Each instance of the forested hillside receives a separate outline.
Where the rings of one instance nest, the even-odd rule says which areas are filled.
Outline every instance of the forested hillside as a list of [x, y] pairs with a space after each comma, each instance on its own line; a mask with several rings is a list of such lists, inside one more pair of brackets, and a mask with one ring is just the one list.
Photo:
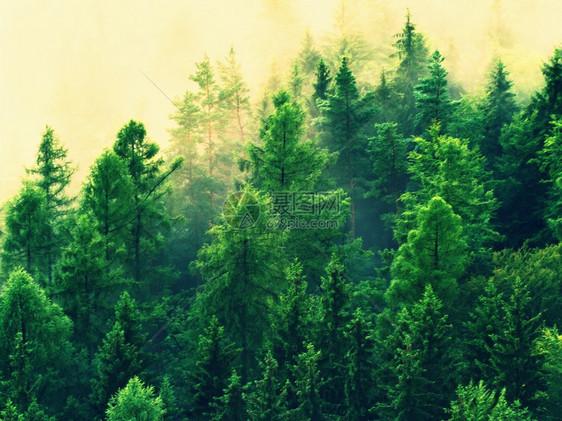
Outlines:
[[[189, 77], [190, 89], [173, 101], [169, 145], [161, 149], [141, 120], [125, 121], [112, 142], [91, 165], [77, 195], [69, 187], [76, 168], [55, 128], [45, 127], [34, 162], [15, 196], [4, 204], [1, 229], [0, 328], [0, 421], [92, 420], [353, 420], [562, 420], [562, 255], [562, 49], [557, 48], [542, 62], [543, 85], [529, 98], [516, 96], [509, 68], [497, 57], [482, 88], [469, 91], [449, 80], [447, 58], [418, 29], [408, 11], [390, 46], [378, 51], [361, 37], [343, 37], [327, 47], [318, 45], [308, 34], [285, 76], [272, 75], [261, 93], [250, 92], [234, 47], [225, 58], [202, 57]], [[369, 71], [383, 50], [388, 67]]]

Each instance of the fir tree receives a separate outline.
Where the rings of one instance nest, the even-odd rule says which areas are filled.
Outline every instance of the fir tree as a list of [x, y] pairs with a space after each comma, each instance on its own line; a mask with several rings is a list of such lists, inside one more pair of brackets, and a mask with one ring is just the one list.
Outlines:
[[447, 84], [447, 72], [442, 65], [444, 58], [437, 49], [432, 56], [431, 62], [428, 68], [430, 76], [420, 79], [419, 84], [415, 88], [414, 97], [415, 95], [417, 113], [416, 120], [416, 125], [418, 133], [422, 133], [434, 124], [439, 123], [442, 129], [446, 131], [446, 126], [451, 116], [452, 110], [452, 103], [450, 99]]
[[108, 421], [134, 420], [153, 421], [162, 421], [166, 412], [160, 397], [156, 396], [152, 386], [145, 386], [142, 381], [135, 376], [128, 381], [125, 387], [120, 390], [112, 398], [106, 411]]

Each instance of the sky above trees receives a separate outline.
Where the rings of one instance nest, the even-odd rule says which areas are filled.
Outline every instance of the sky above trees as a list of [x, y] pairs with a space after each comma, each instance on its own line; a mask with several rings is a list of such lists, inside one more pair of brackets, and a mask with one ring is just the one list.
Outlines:
[[[32, 2], [3, 2], [0, 20], [0, 84], [1, 90], [0, 136], [3, 152], [0, 157], [0, 200], [4, 201], [15, 192], [26, 167], [32, 167], [34, 154], [46, 124], [50, 124], [69, 148], [71, 160], [79, 165], [76, 180], [81, 180], [101, 148], [110, 146], [122, 122], [133, 118], [145, 122], [149, 138], [164, 146], [169, 138], [170, 116], [175, 107], [154, 85], [145, 74], [170, 98], [180, 97], [192, 83], [186, 76], [193, 73], [195, 64], [207, 53], [213, 63], [226, 56], [231, 45], [235, 48], [254, 101], [258, 101], [261, 89], [272, 69], [283, 77], [290, 73], [290, 61], [301, 47], [307, 28], [319, 46], [342, 30], [363, 32], [366, 39], [384, 55], [409, 6], [420, 31], [425, 33], [432, 48], [438, 47], [446, 58], [450, 75], [468, 90], [481, 86], [495, 55], [500, 55], [510, 70], [517, 91], [524, 97], [540, 83], [540, 63], [547, 58], [562, 35], [562, 28], [556, 20], [562, 12], [562, 4], [556, 0], [541, 0], [540, 7], [532, 0], [420, 1], [384, 0], [305, 0], [297, 2], [286, 0], [204, 1], [170, 1], [164, 6], [152, 1], [80, 1], [62, 0], [43, 4]], [[373, 67], [373, 84], [377, 83], [381, 65]]]

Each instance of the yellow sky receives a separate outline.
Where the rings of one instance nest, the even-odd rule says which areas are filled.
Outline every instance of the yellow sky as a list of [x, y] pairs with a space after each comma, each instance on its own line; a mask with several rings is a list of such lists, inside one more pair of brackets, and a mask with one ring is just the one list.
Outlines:
[[[178, 0], [157, 2], [144, 0], [90, 0], [12, 1], [0, 0], [0, 203], [18, 190], [25, 167], [32, 167], [38, 143], [46, 124], [50, 125], [68, 147], [70, 157], [79, 167], [74, 185], [78, 186], [85, 176], [90, 165], [104, 148], [111, 145], [119, 128], [131, 118], [143, 121], [151, 138], [165, 146], [173, 105], [143, 76], [144, 71], [171, 97], [181, 95], [190, 85], [188, 77], [206, 52], [214, 62], [226, 56], [231, 45], [235, 48], [252, 92], [256, 96], [274, 60], [279, 63], [288, 62], [297, 50], [307, 27], [320, 40], [330, 32], [340, 0]], [[469, 87], [478, 87], [498, 46], [490, 38], [490, 29], [494, 26], [491, 11], [494, 0], [413, 0], [409, 1], [347, 0], [348, 8], [355, 16], [354, 25], [372, 39], [378, 34], [387, 39], [400, 28], [406, 8], [410, 8], [419, 29], [426, 33], [432, 45], [450, 56], [450, 72]], [[539, 65], [562, 40], [562, 25], [558, 24], [562, 9], [562, 2], [555, 0], [505, 0], [499, 6], [509, 33], [501, 53], [511, 70], [514, 80], [526, 91], [539, 84]]]

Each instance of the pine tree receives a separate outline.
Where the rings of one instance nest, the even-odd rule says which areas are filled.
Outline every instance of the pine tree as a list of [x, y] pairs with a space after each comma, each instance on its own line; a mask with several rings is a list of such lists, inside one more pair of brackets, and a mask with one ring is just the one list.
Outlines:
[[519, 401], [511, 403], [506, 400], [504, 389], [499, 393], [489, 390], [481, 380], [477, 385], [471, 382], [466, 386], [459, 385], [457, 389], [457, 399], [451, 402], [451, 408], [448, 412], [451, 414], [450, 421], [464, 421], [468, 420], [475, 421], [485, 420], [496, 421], [533, 421], [527, 409], [521, 409]]
[[345, 186], [346, 191], [350, 198], [351, 206], [350, 231], [352, 237], [355, 237], [356, 225], [356, 206], [358, 198], [358, 182], [367, 172], [368, 161], [365, 156], [367, 140], [365, 129], [375, 113], [372, 95], [368, 94], [362, 97], [357, 87], [355, 78], [349, 66], [347, 57], [343, 57], [335, 81], [334, 93], [329, 96], [327, 105], [324, 111], [326, 118], [324, 131], [325, 144], [330, 152], [339, 152], [338, 158], [332, 170], [332, 174], [340, 186]]
[[389, 340], [394, 341], [398, 339], [399, 347], [391, 364], [395, 377], [395, 384], [390, 385], [388, 397], [394, 412], [394, 420], [428, 420], [443, 419], [444, 411], [450, 400], [454, 369], [451, 353], [452, 340], [450, 331], [451, 325], [447, 324], [447, 316], [443, 314], [441, 302], [434, 292], [430, 284], [427, 284], [422, 298], [409, 308], [405, 308], [399, 313], [397, 330]]
[[332, 78], [330, 75], [330, 70], [326, 64], [323, 59], [320, 59], [316, 66], [316, 80], [313, 85], [314, 89], [313, 97], [314, 101], [321, 100], [323, 101], [327, 99], [330, 93]]
[[221, 108], [222, 106], [226, 112], [227, 123], [225, 136], [232, 140], [236, 139], [237, 143], [244, 144], [246, 135], [246, 128], [251, 115], [249, 95], [249, 90], [241, 72], [241, 66], [237, 59], [234, 48], [231, 48], [228, 55], [223, 61], [218, 63], [218, 70], [220, 82], [220, 91], [219, 95]]
[[169, 376], [165, 376], [161, 384], [159, 392], [159, 396], [163, 406], [165, 409], [165, 413], [164, 420], [168, 420], [172, 421], [178, 419], [180, 416], [180, 411], [177, 405], [177, 400], [176, 395], [172, 386], [170, 382]]
[[448, 306], [452, 304], [458, 293], [458, 279], [463, 273], [467, 261], [465, 241], [460, 217], [454, 213], [450, 205], [439, 197], [433, 197], [427, 205], [418, 209], [416, 221], [416, 228], [410, 231], [406, 243], [400, 246], [392, 266], [392, 282], [387, 292], [387, 298], [392, 305], [417, 301], [422, 295], [427, 284], [431, 285], [441, 300]]
[[304, 114], [297, 102], [292, 101], [287, 91], [281, 91], [273, 96], [275, 112], [267, 118], [261, 129], [260, 136], [263, 141], [263, 146], [251, 143], [248, 148], [249, 160], [244, 163], [252, 173], [251, 182], [263, 191], [281, 192], [289, 190], [298, 191], [304, 191], [311, 190], [321, 174], [328, 160], [327, 154], [324, 149], [319, 149], [314, 141], [308, 140], [303, 142], [304, 126]]
[[123, 288], [127, 284], [121, 278], [107, 274], [107, 267], [110, 263], [106, 261], [106, 253], [105, 242], [97, 231], [95, 222], [86, 214], [77, 216], [75, 225], [71, 230], [71, 238], [68, 245], [63, 249], [61, 258], [58, 265], [59, 269], [54, 284], [54, 294], [59, 297], [65, 310], [73, 320], [75, 324], [75, 338], [81, 344], [85, 345], [90, 356], [95, 352], [105, 328], [105, 322], [109, 315], [110, 308], [107, 303], [115, 292]]
[[297, 362], [293, 368], [293, 375], [295, 379], [294, 392], [297, 397], [297, 407], [290, 411], [289, 419], [308, 419], [321, 421], [325, 419], [323, 412], [323, 402], [320, 393], [320, 389], [322, 385], [322, 381], [318, 367], [318, 363], [321, 354], [320, 351], [316, 351], [313, 345], [309, 343], [306, 346], [306, 351], [301, 354], [297, 358]]
[[407, 154], [407, 145], [404, 139], [397, 132], [397, 123], [383, 123], [375, 125], [375, 136], [369, 139], [368, 151], [372, 164], [372, 173], [374, 177], [372, 184], [372, 194], [393, 206], [397, 215], [400, 212], [399, 199], [405, 188], [407, 164], [406, 156]]
[[518, 110], [518, 106], [515, 100], [515, 95], [512, 91], [513, 82], [509, 78], [509, 73], [501, 60], [498, 60], [490, 76], [486, 92], [487, 95], [481, 107], [485, 117], [484, 136], [480, 145], [480, 149], [487, 160], [488, 168], [495, 168], [497, 158], [501, 155], [502, 151], [500, 141], [501, 130], [505, 125], [510, 123]]
[[36, 166], [27, 172], [36, 175], [36, 184], [45, 194], [46, 207], [49, 217], [45, 222], [46, 239], [43, 247], [46, 260], [44, 273], [49, 283], [51, 282], [53, 266], [58, 258], [61, 244], [64, 244], [64, 234], [62, 230], [62, 221], [72, 200], [66, 196], [65, 190], [71, 180], [74, 170], [67, 158], [67, 151], [51, 128], [47, 126], [42, 138], [37, 155]]
[[544, 217], [548, 226], [556, 239], [562, 242], [562, 143], [562, 116], [551, 122], [552, 128], [550, 136], [545, 139], [543, 148], [538, 154], [538, 160], [542, 171], [548, 174], [548, 180], [549, 186], [548, 197]]
[[201, 312], [197, 315], [203, 319], [213, 315], [217, 316], [220, 324], [224, 326], [227, 337], [241, 347], [241, 374], [243, 383], [247, 382], [249, 371], [253, 363], [253, 355], [261, 346], [271, 326], [270, 317], [271, 308], [283, 286], [282, 268], [284, 263], [284, 257], [281, 249], [285, 236], [283, 232], [266, 228], [268, 200], [251, 187], [247, 185], [242, 192], [230, 196], [224, 216], [225, 220], [222, 224], [214, 226], [209, 233], [212, 240], [200, 250], [195, 266], [199, 269], [206, 282], [204, 291], [197, 296], [196, 307]]
[[505, 314], [503, 314], [504, 299], [502, 294], [498, 292], [494, 281], [490, 280], [486, 285], [484, 292], [479, 298], [474, 311], [470, 313], [469, 319], [465, 325], [467, 329], [469, 338], [466, 342], [467, 348], [466, 357], [467, 373], [474, 382], [480, 380], [487, 384], [494, 384], [496, 374], [491, 365], [491, 360], [496, 338], [505, 330]]
[[344, 386], [347, 375], [345, 371], [345, 360], [347, 349], [347, 341], [344, 334], [347, 325], [351, 318], [349, 309], [351, 293], [351, 289], [346, 277], [344, 266], [339, 261], [333, 254], [326, 269], [326, 276], [322, 277], [321, 293], [319, 301], [319, 314], [321, 318], [318, 327], [318, 339], [319, 347], [322, 357], [319, 361], [319, 366], [326, 380], [321, 389], [322, 396], [325, 401], [331, 404], [330, 412], [339, 413], [343, 411], [341, 405], [345, 400]]
[[196, 63], [197, 72], [189, 78], [198, 85], [198, 91], [196, 95], [199, 104], [198, 135], [199, 142], [205, 146], [205, 157], [207, 161], [208, 174], [214, 174], [218, 157], [217, 155], [220, 151], [218, 147], [220, 137], [223, 133], [226, 122], [226, 115], [223, 107], [220, 87], [215, 78], [214, 72], [209, 58], [206, 54], [202, 62]]
[[406, 16], [406, 21], [401, 32], [395, 35], [397, 40], [394, 45], [397, 51], [393, 55], [399, 59], [399, 64], [394, 78], [391, 84], [392, 88], [400, 99], [397, 103], [397, 117], [395, 121], [399, 123], [399, 132], [406, 137], [413, 135], [415, 130], [415, 106], [414, 87], [418, 85], [420, 78], [424, 77], [427, 73], [427, 65], [429, 60], [429, 54], [423, 34], [416, 32], [415, 27], [411, 20], [409, 9]]
[[369, 419], [368, 409], [372, 406], [372, 402], [374, 381], [373, 352], [374, 342], [370, 332], [370, 326], [359, 309], [354, 314], [352, 320], [346, 328], [345, 337], [349, 341], [346, 356], [347, 375], [345, 383], [345, 395], [346, 419], [353, 420], [365, 420]]
[[49, 216], [44, 192], [37, 187], [30, 183], [26, 182], [17, 196], [7, 204], [5, 223], [5, 230], [2, 251], [2, 272], [7, 275], [15, 268], [22, 265], [29, 273], [40, 276], [44, 267], [44, 252], [43, 247], [48, 236], [48, 229], [47, 220]]
[[192, 415], [196, 420], [201, 419], [201, 420], [208, 419], [211, 409], [211, 404], [214, 400], [222, 395], [223, 391], [228, 385], [228, 376], [232, 369], [235, 357], [237, 356], [238, 352], [225, 336], [224, 328], [220, 326], [217, 318], [212, 316], [206, 329], [203, 335], [200, 335], [198, 344], [196, 365], [193, 372], [192, 385], [193, 383], [193, 404]]
[[281, 295], [278, 313], [279, 315], [276, 322], [276, 336], [274, 342], [275, 355], [281, 367], [281, 371], [284, 372], [286, 368], [294, 365], [296, 357], [304, 351], [304, 343], [308, 338], [311, 326], [312, 317], [311, 312], [311, 301], [307, 293], [307, 284], [302, 274], [302, 265], [296, 261], [286, 269], [287, 285], [287, 289]]
[[132, 377], [141, 373], [144, 367], [144, 355], [141, 349], [144, 344], [144, 336], [141, 332], [140, 325], [140, 314], [133, 299], [125, 291], [115, 307], [115, 320], [111, 329], [107, 334], [96, 356], [96, 366], [95, 375], [91, 382], [92, 386], [91, 402], [98, 417], [102, 414], [110, 398], [121, 388], [125, 387]]
[[133, 208], [130, 217], [130, 225], [128, 229], [131, 238], [127, 246], [133, 251], [130, 266], [133, 277], [137, 284], [141, 282], [144, 268], [150, 260], [148, 258], [160, 245], [159, 233], [166, 220], [163, 208], [162, 199], [166, 192], [163, 188], [163, 184], [170, 174], [179, 168], [182, 162], [181, 158], [174, 160], [168, 170], [164, 172], [161, 171], [162, 159], [157, 157], [159, 147], [146, 139], [146, 131], [142, 123], [132, 120], [118, 132], [117, 139], [113, 146], [113, 150], [126, 164], [133, 188], [132, 195]]
[[490, 364], [495, 376], [494, 386], [499, 389], [506, 388], [506, 396], [509, 401], [519, 400], [522, 405], [532, 408], [537, 408], [536, 396], [538, 392], [544, 389], [544, 378], [541, 372], [542, 361], [543, 357], [535, 352], [535, 343], [540, 333], [540, 314], [529, 314], [529, 308], [530, 296], [527, 288], [518, 276], [513, 286], [513, 293], [505, 302], [502, 309], [505, 316], [505, 327], [501, 333], [492, 337], [494, 341], [493, 350], [490, 357]]
[[245, 405], [242, 390], [241, 378], [234, 370], [228, 380], [228, 384], [221, 396], [215, 398], [214, 402], [212, 403], [213, 411], [210, 421], [243, 421], [247, 420]]
[[278, 421], [285, 420], [287, 415], [287, 391], [286, 386], [282, 382], [283, 378], [280, 374], [277, 362], [270, 351], [268, 351], [263, 361], [260, 365], [264, 375], [259, 379], [254, 381], [252, 387], [252, 392], [244, 395], [247, 406], [248, 415], [252, 421]]
[[91, 169], [83, 189], [80, 211], [91, 215], [94, 221], [94, 226], [101, 236], [103, 241], [103, 250], [108, 271], [116, 266], [123, 260], [122, 251], [127, 241], [127, 228], [130, 222], [131, 215], [134, 211], [132, 200], [134, 187], [125, 161], [120, 158], [114, 151], [106, 150], [95, 162]]
[[432, 56], [432, 60], [428, 68], [429, 72], [429, 76], [419, 80], [419, 85], [416, 86], [414, 94], [417, 113], [416, 118], [417, 133], [422, 133], [434, 124], [439, 123], [444, 131], [451, 116], [453, 108], [449, 95], [447, 84], [447, 72], [442, 65], [444, 58], [437, 49]]
[[160, 421], [164, 420], [164, 415], [166, 411], [160, 397], [156, 396], [152, 386], [145, 386], [142, 381], [135, 376], [128, 381], [125, 387], [119, 390], [112, 398], [106, 411], [108, 421], [134, 420], [153, 421]]
[[66, 387], [76, 386], [68, 376], [73, 374], [74, 348], [70, 341], [72, 332], [72, 322], [63, 313], [59, 306], [51, 302], [28, 274], [21, 268], [12, 272], [8, 280], [3, 284], [0, 294], [0, 335], [4, 338], [0, 343], [0, 376], [4, 379], [8, 379], [8, 388], [13, 395], [11, 400], [17, 404], [21, 404], [20, 411], [26, 410], [35, 396], [41, 405], [48, 404], [51, 410], [60, 410], [64, 404]]
[[544, 374], [545, 388], [540, 394], [541, 406], [537, 412], [541, 414], [541, 418], [549, 421], [559, 419], [562, 408], [562, 337], [557, 328], [545, 328], [536, 343], [536, 350], [543, 358], [543, 364], [542, 369]]

